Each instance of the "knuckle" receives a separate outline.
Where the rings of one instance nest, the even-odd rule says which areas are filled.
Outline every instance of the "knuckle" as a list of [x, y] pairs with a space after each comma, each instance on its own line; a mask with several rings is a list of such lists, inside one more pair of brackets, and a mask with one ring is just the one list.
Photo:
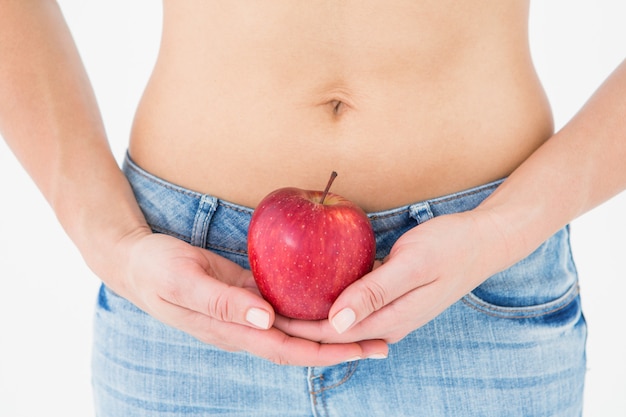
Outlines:
[[185, 306], [185, 298], [181, 289], [179, 285], [177, 285], [175, 281], [169, 280], [161, 284], [160, 298], [164, 299], [172, 304], [180, 306]]
[[374, 312], [380, 309], [386, 305], [388, 297], [388, 292], [385, 287], [374, 281], [372, 281], [366, 285], [361, 293], [363, 305], [370, 311]]
[[235, 309], [233, 305], [233, 298], [234, 287], [229, 287], [226, 289], [216, 294], [212, 297], [210, 299], [207, 306], [209, 316], [210, 316], [220, 321], [229, 322], [234, 321], [234, 313]]
[[294, 339], [287, 335], [283, 335], [283, 337], [279, 344], [272, 349], [265, 350], [263, 357], [269, 361], [277, 365], [295, 365], [293, 354], [294, 350], [295, 350], [292, 344]]
[[290, 365], [292, 364], [290, 360], [286, 358], [283, 354], [277, 353], [275, 353], [266, 358], [269, 360], [269, 361], [277, 365], [283, 366]]

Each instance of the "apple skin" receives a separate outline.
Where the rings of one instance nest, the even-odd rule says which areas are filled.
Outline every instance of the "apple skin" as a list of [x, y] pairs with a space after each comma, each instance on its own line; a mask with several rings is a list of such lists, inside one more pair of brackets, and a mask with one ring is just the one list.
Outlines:
[[297, 319], [318, 320], [327, 318], [331, 306], [338, 296], [346, 287], [372, 270], [376, 249], [375, 239], [371, 223], [363, 210], [351, 201], [333, 193], [328, 193], [321, 204], [323, 192], [289, 187], [273, 191], [262, 200], [253, 213], [248, 233], [248, 255], [253, 276], [262, 295], [275, 309], [278, 314]]

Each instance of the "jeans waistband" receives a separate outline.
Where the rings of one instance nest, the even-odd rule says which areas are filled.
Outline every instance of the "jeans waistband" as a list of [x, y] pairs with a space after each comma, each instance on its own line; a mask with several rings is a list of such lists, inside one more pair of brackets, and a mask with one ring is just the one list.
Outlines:
[[[170, 234], [197, 246], [212, 247], [209, 222], [225, 222], [236, 229], [233, 234], [239, 236], [231, 242], [225, 242], [223, 236], [215, 237], [220, 241], [213, 243], [220, 247], [224, 246], [237, 252], [245, 252], [247, 228], [253, 209], [218, 198], [214, 196], [193, 191], [171, 183], [146, 171], [133, 162], [128, 154], [123, 164], [123, 170], [129, 181], [148, 222], [155, 231]], [[368, 213], [378, 241], [386, 233], [395, 229], [400, 233], [437, 216], [471, 210], [477, 206], [503, 182], [502, 179], [490, 183], [436, 198], [386, 210]]]

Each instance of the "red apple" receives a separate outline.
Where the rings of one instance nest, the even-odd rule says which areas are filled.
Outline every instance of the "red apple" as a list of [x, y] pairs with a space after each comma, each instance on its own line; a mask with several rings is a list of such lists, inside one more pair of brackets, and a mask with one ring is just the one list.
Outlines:
[[254, 278], [261, 293], [274, 307], [277, 313], [292, 318], [311, 320], [325, 319], [333, 302], [346, 287], [372, 270], [375, 256], [375, 238], [370, 221], [362, 209], [352, 202], [328, 191], [336, 175], [334, 171], [324, 192], [293, 188], [283, 188], [273, 191], [263, 199], [253, 213], [248, 233], [248, 248], [250, 265]]

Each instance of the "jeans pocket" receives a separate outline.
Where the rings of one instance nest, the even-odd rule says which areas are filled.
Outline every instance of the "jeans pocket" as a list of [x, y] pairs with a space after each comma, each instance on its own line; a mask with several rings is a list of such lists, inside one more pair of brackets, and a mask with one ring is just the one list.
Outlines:
[[507, 319], [524, 319], [541, 318], [546, 319], [550, 316], [556, 316], [566, 312], [573, 302], [578, 300], [579, 292], [579, 285], [576, 283], [569, 288], [565, 294], [551, 301], [538, 304], [522, 306], [513, 306], [499, 305], [485, 300], [478, 296], [473, 291], [462, 298], [462, 302], [466, 305], [487, 315], [498, 318]]
[[541, 317], [557, 313], [567, 308], [573, 301], [578, 299], [579, 291], [577, 272], [571, 256], [568, 228], [564, 228], [545, 242], [529, 256], [511, 267], [489, 278], [462, 299], [466, 305], [493, 317], [512, 319], [524, 319]]

